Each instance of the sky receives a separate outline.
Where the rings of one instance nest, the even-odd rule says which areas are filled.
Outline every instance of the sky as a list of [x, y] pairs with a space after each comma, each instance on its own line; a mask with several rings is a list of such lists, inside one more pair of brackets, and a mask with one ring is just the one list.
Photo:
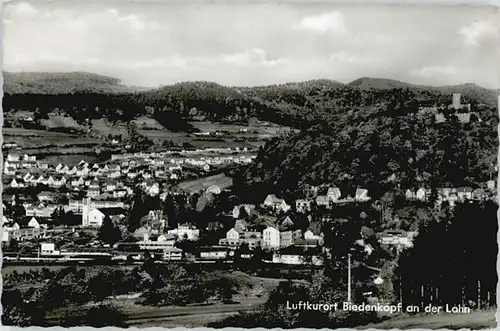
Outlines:
[[483, 6], [389, 5], [324, 3], [308, 4], [299, 2], [280, 4], [274, 2], [240, 3], [158, 2], [64, 2], [55, 0], [50, 2], [12, 2], [4, 5], [3, 24], [3, 63], [5, 71], [48, 71], [53, 72], [84, 71], [107, 75], [121, 79], [124, 84], [151, 87], [183, 81], [206, 80], [232, 86], [276, 84], [314, 79], [331, 79], [345, 83], [361, 77], [372, 77], [396, 79], [416, 84], [443, 85], [473, 83], [492, 88], [498, 88], [500, 84], [500, 13], [498, 8]]

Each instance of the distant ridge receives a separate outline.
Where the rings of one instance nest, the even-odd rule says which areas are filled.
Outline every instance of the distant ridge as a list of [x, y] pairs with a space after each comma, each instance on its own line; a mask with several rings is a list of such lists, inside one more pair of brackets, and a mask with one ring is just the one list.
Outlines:
[[31, 93], [36, 94], [64, 94], [83, 91], [109, 93], [120, 92], [130, 92], [144, 90], [144, 88], [134, 87], [122, 85], [120, 80], [115, 78], [97, 74], [85, 72], [17, 72], [3, 72], [4, 84], [4, 93], [15, 94]]
[[467, 83], [456, 85], [433, 86], [427, 85], [420, 85], [412, 84], [396, 80], [381, 78], [362, 77], [347, 84], [350, 87], [362, 89], [389, 89], [406, 88], [414, 90], [424, 90], [442, 93], [445, 94], [460, 93], [468, 96], [473, 99], [480, 100], [491, 105], [495, 105], [498, 98], [498, 91], [482, 87], [474, 83]]
[[414, 87], [418, 87], [415, 85], [392, 79], [378, 78], [362, 77], [355, 80], [347, 84], [347, 86], [359, 88], [364, 89], [371, 89], [369, 88], [378, 89], [388, 89], [397, 88]]
[[148, 88], [122, 85], [120, 80], [112, 77], [86, 72], [61, 72], [57, 73], [41, 72], [22, 72], [18, 73], [4, 72], [4, 93], [13, 94], [65, 94], [85, 91], [99, 93], [123, 93], [142, 92], [155, 95], [177, 93], [188, 96], [195, 90], [203, 91], [202, 95], [224, 95], [230, 97], [236, 97], [242, 94], [249, 96], [256, 97], [263, 91], [270, 97], [269, 91], [288, 91], [295, 94], [299, 94], [313, 90], [324, 89], [352, 88], [357, 89], [375, 89], [379, 90], [390, 89], [407, 88], [420, 91], [425, 90], [448, 94], [455, 93], [461, 93], [475, 99], [481, 100], [487, 104], [496, 105], [498, 98], [498, 92], [492, 89], [487, 89], [472, 83], [446, 86], [429, 86], [412, 84], [392, 79], [366, 77], [362, 77], [346, 84], [330, 79], [319, 79], [270, 85], [241, 87], [235, 86], [225, 86], [211, 81], [190, 81], [167, 85], [156, 88]]

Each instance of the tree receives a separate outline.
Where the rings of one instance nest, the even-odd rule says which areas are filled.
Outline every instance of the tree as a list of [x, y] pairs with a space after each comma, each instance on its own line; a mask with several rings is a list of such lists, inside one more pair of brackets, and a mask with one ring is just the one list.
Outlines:
[[127, 123], [127, 133], [129, 142], [134, 143], [136, 143], [139, 135], [137, 131], [137, 126], [135, 122], [133, 121], [131, 121]]
[[86, 319], [85, 324], [96, 328], [112, 326], [113, 327], [126, 328], [126, 315], [117, 308], [111, 305], [102, 305], [90, 308], [86, 315]]
[[64, 225], [64, 220], [66, 215], [64, 209], [61, 207], [57, 207], [53, 212], [51, 215], [52, 221], [53, 219], [54, 224], [60, 225]]
[[19, 249], [19, 245], [18, 241], [14, 238], [12, 238], [9, 243], [8, 247], [11, 251], [15, 252]]
[[119, 229], [112, 221], [108, 216], [106, 216], [103, 221], [103, 223], [98, 232], [98, 237], [101, 241], [106, 243], [112, 245], [121, 240], [121, 232]]
[[248, 219], [249, 216], [247, 211], [245, 207], [243, 206], [241, 206], [239, 210], [239, 217], [240, 219], [244, 219], [244, 220]]

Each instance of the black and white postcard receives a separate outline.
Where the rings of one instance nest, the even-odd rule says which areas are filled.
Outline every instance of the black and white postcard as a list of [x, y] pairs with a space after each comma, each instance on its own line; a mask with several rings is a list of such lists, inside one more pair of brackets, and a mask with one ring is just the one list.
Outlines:
[[488, 329], [496, 327], [497, 300], [498, 116], [500, 69], [500, 12], [498, 7], [482, 5], [355, 2], [245, 1], [12, 1], [4, 4], [2, 36], [3, 63], [2, 194], [2, 326], [45, 327], [223, 328]]

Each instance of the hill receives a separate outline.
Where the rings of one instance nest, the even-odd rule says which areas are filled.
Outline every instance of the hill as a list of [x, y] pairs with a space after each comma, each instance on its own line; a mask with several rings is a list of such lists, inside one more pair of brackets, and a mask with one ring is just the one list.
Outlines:
[[345, 112], [356, 111], [362, 107], [371, 107], [377, 104], [390, 104], [394, 106], [412, 98], [417, 102], [439, 103], [450, 102], [452, 92], [462, 92], [464, 100], [496, 107], [497, 93], [473, 84], [443, 87], [424, 87], [386, 79], [361, 78], [346, 85], [333, 80], [322, 79], [276, 85], [249, 87], [230, 87], [207, 81], [185, 82], [147, 90], [139, 90], [121, 85], [118, 79], [87, 73], [5, 73], [4, 101], [4, 111], [18, 110], [49, 112], [56, 108], [65, 112], [81, 123], [87, 119], [98, 119], [105, 118], [111, 122], [131, 120], [139, 116], [146, 115], [153, 118], [171, 131], [189, 131], [191, 127], [185, 123], [190, 120], [204, 119], [217, 122], [246, 123], [252, 116], [260, 120], [300, 129], [309, 127], [315, 123], [321, 123], [325, 118], [342, 117]]
[[380, 78], [361, 77], [347, 84], [348, 86], [363, 89], [383, 89], [404, 88], [412, 88], [417, 86], [415, 85], [396, 80]]
[[459, 123], [451, 117], [446, 123], [436, 123], [433, 115], [419, 112], [418, 104], [423, 101], [441, 104], [449, 104], [452, 96], [435, 90], [389, 89], [369, 89], [365, 90], [342, 88], [342, 92], [317, 95], [316, 109], [309, 114], [315, 117], [308, 121], [309, 127], [304, 126], [301, 132], [272, 140], [261, 150], [253, 164], [234, 179], [234, 188], [256, 203], [261, 202], [267, 193], [274, 193], [292, 200], [300, 198], [308, 185], [336, 185], [344, 192], [353, 192], [357, 186], [368, 188], [373, 198], [381, 198], [388, 192], [404, 193], [405, 189], [415, 189], [421, 187], [454, 187], [467, 186], [476, 187], [487, 181], [493, 172], [492, 164], [496, 164], [498, 144], [496, 135], [498, 122], [496, 107], [478, 104], [474, 106], [482, 121], [475, 121], [465, 124]]
[[363, 77], [355, 80], [347, 84], [347, 86], [364, 90], [373, 89], [379, 90], [386, 89], [409, 89], [418, 92], [429, 92], [450, 95], [454, 93], [459, 93], [464, 96], [492, 106], [496, 106], [499, 92], [492, 89], [485, 88], [473, 83], [468, 83], [456, 85], [442, 86], [435, 86], [417, 85], [395, 80], [380, 78]]
[[17, 73], [7, 72], [3, 72], [4, 86], [4, 93], [13, 94], [23, 94], [27, 93], [40, 94], [66, 94], [81, 91], [88, 91], [104, 93], [125, 92], [133, 92], [141, 88], [120, 85], [120, 80], [114, 78], [96, 74], [83, 72], [52, 73], [44, 72], [21, 72]]

